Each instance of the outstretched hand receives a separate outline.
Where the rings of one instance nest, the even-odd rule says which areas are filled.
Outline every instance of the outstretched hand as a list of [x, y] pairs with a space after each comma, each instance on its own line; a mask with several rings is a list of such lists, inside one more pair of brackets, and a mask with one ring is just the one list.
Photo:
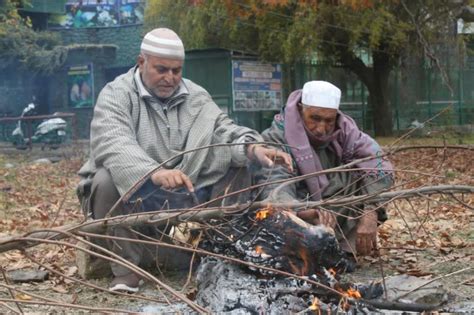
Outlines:
[[335, 229], [337, 222], [337, 220], [334, 214], [328, 211], [316, 209], [307, 209], [309, 210], [304, 210], [297, 212], [297, 216], [309, 223], [315, 225], [320, 225], [318, 224], [324, 225], [333, 229]]
[[186, 175], [180, 170], [170, 169], [172, 170], [166, 169], [161, 169], [152, 174], [151, 179], [154, 184], [162, 187], [166, 189], [173, 189], [185, 186], [190, 192], [194, 192], [194, 188], [190, 178]]
[[374, 211], [372, 211], [367, 213], [361, 217], [357, 226], [356, 235], [356, 250], [359, 255], [367, 255], [371, 253], [374, 249], [376, 245], [377, 227], [377, 213]]
[[273, 167], [275, 163], [278, 165], [284, 165], [288, 171], [293, 172], [292, 160], [290, 155], [280, 150], [265, 147], [261, 145], [254, 144], [250, 144], [247, 149], [247, 157], [251, 160], [255, 161], [259, 163], [265, 167]]

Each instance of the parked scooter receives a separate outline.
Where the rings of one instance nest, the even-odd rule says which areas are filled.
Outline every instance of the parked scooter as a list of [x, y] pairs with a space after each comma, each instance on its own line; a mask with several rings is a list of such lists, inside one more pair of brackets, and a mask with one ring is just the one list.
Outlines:
[[[61, 143], [63, 143], [66, 139], [66, 134], [67, 122], [61, 118], [52, 118], [44, 121], [38, 125], [33, 136], [31, 138], [32, 143], [41, 143], [42, 151], [47, 145], [52, 149], [57, 149]], [[12, 141], [17, 149], [25, 149], [28, 147], [30, 139], [24, 137], [22, 126], [22, 120], [18, 120], [17, 126], [12, 133]], [[26, 107], [24, 108], [20, 117], [35, 116], [35, 103], [31, 103]]]

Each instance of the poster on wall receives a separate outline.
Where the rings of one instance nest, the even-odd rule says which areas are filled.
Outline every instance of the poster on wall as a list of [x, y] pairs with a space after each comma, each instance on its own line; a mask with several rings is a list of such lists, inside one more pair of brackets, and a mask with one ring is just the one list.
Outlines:
[[110, 27], [126, 25], [143, 24], [144, 14], [144, 6], [145, 4], [143, 0], [67, 0], [65, 7], [65, 14], [61, 15], [55, 14], [50, 15], [48, 19], [48, 28], [52, 29], [61, 28], [83, 28]]
[[280, 64], [276, 64], [264, 63], [256, 61], [238, 60], [232, 61], [233, 89], [233, 107], [234, 111], [255, 111], [280, 110], [282, 106], [282, 73]]
[[67, 79], [69, 106], [71, 108], [83, 108], [92, 107], [94, 103], [94, 93], [93, 70], [93, 64], [87, 64], [85, 65], [80, 65], [70, 66], [67, 71]]

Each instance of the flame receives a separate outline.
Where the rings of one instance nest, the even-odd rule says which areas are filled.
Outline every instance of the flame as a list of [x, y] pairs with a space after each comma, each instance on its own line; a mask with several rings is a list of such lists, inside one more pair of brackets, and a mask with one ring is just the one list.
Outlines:
[[350, 288], [344, 293], [349, 297], [357, 299], [361, 299], [362, 297], [359, 291], [355, 289], [351, 288]]
[[267, 218], [269, 214], [269, 210], [266, 210], [265, 209], [258, 211], [256, 214], [256, 219], [259, 220], [263, 220]]
[[258, 210], [256, 214], [256, 220], [263, 220], [267, 218], [269, 216], [272, 209], [271, 204], [268, 204], [267, 206], [262, 209]]
[[261, 246], [259, 245], [258, 244], [255, 248], [255, 252], [259, 254], [265, 253], [264, 252]]
[[343, 299], [348, 298], [361, 299], [362, 297], [361, 293], [356, 289], [352, 288], [346, 289], [348, 290], [343, 290], [339, 288], [337, 290], [343, 294]]
[[319, 299], [316, 297], [314, 297], [314, 298], [311, 305], [309, 306], [309, 310], [314, 311], [318, 311], [318, 313], [319, 315], [321, 314], [320, 303]]

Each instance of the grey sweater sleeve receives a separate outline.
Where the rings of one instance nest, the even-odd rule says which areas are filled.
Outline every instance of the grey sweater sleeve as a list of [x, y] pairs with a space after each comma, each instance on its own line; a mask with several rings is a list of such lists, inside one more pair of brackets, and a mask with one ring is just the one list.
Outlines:
[[[294, 183], [290, 184], [286, 184], [280, 187], [281, 183], [279, 184], [273, 184], [264, 186], [259, 196], [260, 200], [266, 200], [269, 202], [289, 202], [297, 200], [296, 186]], [[261, 184], [279, 180], [290, 179], [298, 174], [294, 173], [290, 173], [284, 166], [277, 166], [271, 169], [265, 168], [258, 170], [255, 177], [257, 184]], [[270, 127], [262, 133], [263, 139], [268, 142], [273, 142], [282, 144], [286, 144], [285, 140], [283, 127], [274, 121]], [[291, 153], [287, 147], [281, 147], [281, 149], [291, 154]], [[296, 173], [297, 166], [296, 165], [292, 165]]]
[[125, 91], [114, 89], [108, 84], [101, 92], [94, 110], [94, 117], [91, 124], [91, 151], [95, 161], [95, 165], [104, 167], [110, 171], [115, 184], [122, 195], [136, 182], [144, 175], [151, 170], [157, 167], [158, 163], [151, 158], [145, 153], [136, 140], [135, 131], [130, 111], [126, 109], [132, 105]]

